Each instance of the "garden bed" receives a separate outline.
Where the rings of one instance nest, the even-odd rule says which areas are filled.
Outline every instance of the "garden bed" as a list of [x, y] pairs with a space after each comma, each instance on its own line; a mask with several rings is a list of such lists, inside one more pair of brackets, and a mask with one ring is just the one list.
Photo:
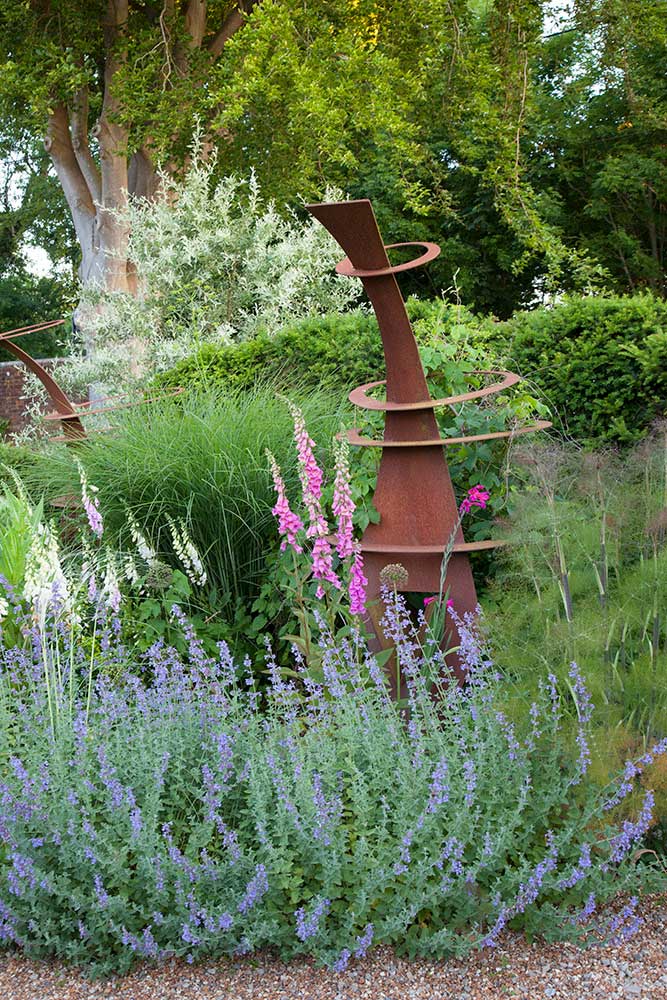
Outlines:
[[497, 948], [475, 953], [463, 961], [410, 961], [398, 957], [388, 948], [377, 948], [342, 974], [319, 968], [307, 959], [283, 964], [264, 952], [251, 957], [189, 965], [182, 961], [170, 961], [160, 966], [142, 964], [130, 975], [92, 982], [61, 963], [26, 960], [16, 952], [0, 956], [0, 995], [7, 1000], [89, 1000], [112, 997], [121, 1000], [265, 1000], [501, 1000], [536, 1000], [543, 997], [558, 1000], [621, 997], [656, 1000], [667, 998], [667, 896], [645, 897], [640, 908], [644, 923], [630, 942], [583, 949], [570, 944], [529, 943], [522, 935], [507, 933]]

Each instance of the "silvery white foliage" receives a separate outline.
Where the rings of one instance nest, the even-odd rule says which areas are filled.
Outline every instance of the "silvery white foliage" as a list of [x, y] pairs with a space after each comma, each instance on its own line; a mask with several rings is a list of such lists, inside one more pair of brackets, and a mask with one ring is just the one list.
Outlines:
[[160, 194], [156, 201], [137, 200], [127, 210], [130, 235], [128, 255], [136, 269], [139, 291], [136, 297], [123, 293], [87, 292], [87, 304], [94, 319], [93, 358], [104, 344], [105, 353], [120, 349], [126, 371], [129, 345], [136, 378], [166, 368], [204, 343], [226, 343], [251, 337], [261, 329], [271, 335], [288, 323], [311, 314], [342, 310], [350, 306], [359, 292], [354, 282], [335, 275], [334, 267], [341, 253], [324, 228], [311, 217], [303, 221], [293, 211], [281, 215], [272, 202], [264, 203], [256, 178], [224, 177], [214, 184], [215, 163], [196, 160], [182, 183], [163, 174]]
[[[128, 256], [136, 269], [139, 290], [137, 295], [86, 288], [77, 312], [86, 334], [72, 337], [69, 356], [58, 366], [57, 379], [67, 393], [79, 400], [94, 397], [111, 396], [142, 387], [154, 374], [168, 369], [206, 343], [225, 344], [255, 336], [261, 329], [271, 336], [284, 326], [305, 316], [350, 308], [359, 292], [358, 283], [336, 275], [334, 268], [342, 253], [324, 228], [310, 216], [302, 221], [294, 210], [281, 215], [273, 203], [263, 201], [256, 177], [227, 176], [214, 183], [215, 160], [204, 163], [197, 156], [183, 182], [163, 174], [160, 195], [155, 201], [134, 200], [126, 211], [130, 234]], [[42, 385], [32, 376], [26, 384], [25, 397], [34, 420], [24, 437], [43, 431], [38, 418], [48, 402]], [[330, 189], [324, 194], [327, 201], [339, 198], [341, 193]]]

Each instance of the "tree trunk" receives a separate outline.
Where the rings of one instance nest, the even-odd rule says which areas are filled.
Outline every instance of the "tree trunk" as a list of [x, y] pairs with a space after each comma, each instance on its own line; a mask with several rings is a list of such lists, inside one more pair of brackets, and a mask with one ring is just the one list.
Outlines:
[[125, 61], [128, 0], [109, 0], [104, 27], [105, 47], [104, 95], [101, 115], [95, 130], [100, 149], [101, 201], [98, 211], [98, 233], [106, 289], [110, 291], [128, 291], [127, 262], [128, 224], [122, 216], [127, 211], [128, 184], [127, 129], [116, 120], [121, 108], [114, 91], [114, 77]]

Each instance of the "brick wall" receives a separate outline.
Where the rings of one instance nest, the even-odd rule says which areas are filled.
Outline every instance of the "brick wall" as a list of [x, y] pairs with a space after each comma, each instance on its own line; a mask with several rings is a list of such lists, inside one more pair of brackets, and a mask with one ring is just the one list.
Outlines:
[[[27, 422], [26, 411], [27, 400], [23, 399], [25, 370], [21, 362], [0, 362], [0, 422], [10, 420], [9, 434], [16, 433], [24, 428]], [[48, 370], [52, 370], [59, 360], [57, 358], [39, 362]], [[48, 405], [44, 408], [47, 412], [54, 407]]]

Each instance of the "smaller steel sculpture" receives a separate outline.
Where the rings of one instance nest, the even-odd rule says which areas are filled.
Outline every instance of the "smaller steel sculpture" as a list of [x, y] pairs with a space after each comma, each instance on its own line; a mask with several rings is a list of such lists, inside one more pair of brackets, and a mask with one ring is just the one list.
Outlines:
[[30, 334], [54, 329], [64, 324], [65, 320], [59, 319], [17, 328], [0, 334], [0, 345], [26, 366], [43, 384], [56, 410], [55, 419], [61, 420], [65, 438], [69, 440], [79, 440], [87, 435], [76, 406], [45, 368], [29, 354], [13, 343], [14, 339]]
[[127, 395], [103, 398], [90, 402], [74, 403], [50, 373], [33, 357], [13, 342], [16, 339], [30, 334], [52, 330], [64, 324], [65, 320], [59, 319], [39, 323], [14, 329], [0, 334], [0, 346], [12, 354], [32, 372], [43, 385], [55, 409], [43, 418], [48, 421], [60, 421], [64, 435], [51, 439], [71, 444], [86, 438], [88, 434], [81, 418], [97, 414], [107, 414], [116, 410], [153, 402], [178, 395], [185, 390], [181, 387], [166, 390], [156, 396], [144, 396], [138, 399], [132, 399]]
[[[383, 441], [362, 437], [356, 428], [347, 433], [351, 445], [382, 448], [374, 500], [381, 519], [364, 530], [361, 545], [368, 582], [369, 613], [381, 642], [382, 638], [373, 601], [380, 594], [382, 569], [388, 564], [400, 562], [408, 574], [396, 589], [433, 595], [439, 591], [443, 555], [454, 533], [445, 584], [458, 615], [476, 611], [477, 599], [468, 553], [503, 544], [497, 541], [466, 542], [459, 524], [458, 510], [443, 447], [505, 437], [549, 427], [548, 422], [540, 421], [517, 430], [441, 439], [433, 410], [498, 393], [519, 381], [519, 376], [505, 371], [480, 372], [494, 378], [494, 383], [485, 388], [434, 400], [430, 397], [417, 346], [395, 275], [434, 260], [441, 250], [433, 243], [383, 245], [370, 201], [364, 200], [308, 205], [309, 212], [323, 224], [348, 256], [335, 267], [338, 274], [360, 278], [377, 316], [385, 356], [386, 380], [372, 382], [353, 390], [348, 397], [358, 407], [386, 413]], [[412, 261], [392, 266], [386, 253], [390, 248], [413, 246], [424, 247], [424, 252]], [[461, 677], [461, 663], [456, 652], [447, 658], [452, 669]], [[374, 399], [368, 392], [385, 385], [385, 400]], [[460, 639], [452, 627], [452, 645]]]

